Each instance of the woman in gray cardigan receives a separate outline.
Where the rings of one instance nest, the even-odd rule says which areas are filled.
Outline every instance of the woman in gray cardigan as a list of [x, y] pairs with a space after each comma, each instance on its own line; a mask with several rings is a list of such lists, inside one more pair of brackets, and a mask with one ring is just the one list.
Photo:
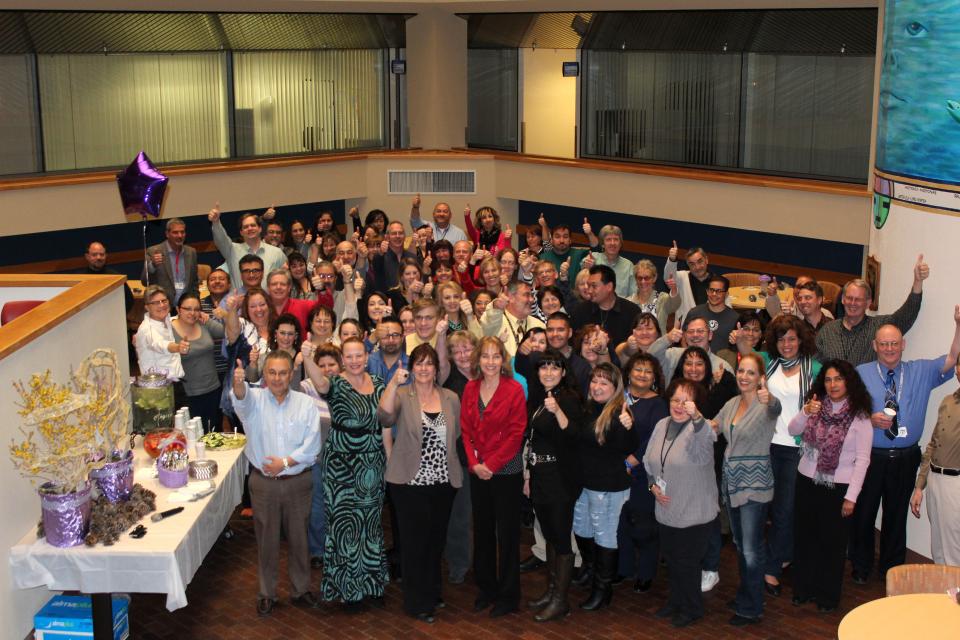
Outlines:
[[706, 551], [713, 524], [718, 514], [718, 492], [715, 478], [713, 449], [716, 436], [701, 413], [706, 401], [706, 391], [702, 384], [676, 377], [667, 388], [670, 415], [657, 423], [649, 440], [643, 461], [648, 477], [648, 486], [656, 500], [655, 515], [660, 527], [661, 552], [666, 560], [669, 574], [669, 595], [667, 604], [655, 613], [657, 617], [670, 618], [674, 627], [684, 627], [703, 617], [704, 611], [701, 587], [701, 563]]
[[408, 358], [413, 377], [412, 384], [404, 386], [411, 374], [401, 367], [394, 375], [381, 396], [378, 415], [383, 426], [396, 424], [396, 436], [388, 455], [385, 479], [389, 483], [399, 524], [405, 612], [423, 622], [433, 623], [436, 607], [442, 603], [440, 587], [440, 561], [454, 495], [462, 484], [463, 472], [456, 453], [456, 441], [460, 434], [460, 402], [456, 394], [437, 385], [438, 357], [433, 347], [426, 343], [416, 347]]
[[717, 415], [713, 425], [724, 436], [728, 443], [724, 458], [721, 491], [728, 510], [732, 537], [738, 552], [740, 583], [735, 600], [735, 614], [729, 621], [731, 625], [740, 626], [759, 622], [763, 611], [764, 585], [764, 554], [763, 534], [768, 504], [773, 500], [774, 480], [771, 466], [770, 445], [781, 410], [780, 401], [766, 389], [763, 361], [757, 353], [749, 353], [741, 356], [736, 375], [739, 395], [729, 400]]

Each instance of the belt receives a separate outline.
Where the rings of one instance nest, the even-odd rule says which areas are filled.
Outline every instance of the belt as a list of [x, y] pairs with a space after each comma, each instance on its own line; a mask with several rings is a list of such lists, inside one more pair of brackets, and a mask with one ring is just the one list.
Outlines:
[[531, 452], [527, 456], [527, 464], [531, 467], [540, 464], [553, 462], [557, 462], [556, 456], [550, 455], [545, 455], [535, 454]]
[[901, 448], [886, 448], [872, 447], [872, 455], [883, 455], [890, 458], [897, 458], [914, 453], [919, 449], [918, 444]]
[[960, 469], [944, 468], [931, 463], [930, 470], [936, 473], [949, 476], [960, 476]]
[[258, 468], [251, 466], [251, 469], [260, 475], [270, 480], [280, 480], [280, 481], [292, 479], [297, 477], [303, 473], [299, 473], [290, 475], [278, 475], [272, 476], [266, 474]]
[[365, 435], [369, 433], [369, 429], [365, 427], [348, 427], [335, 423], [331, 423], [331, 430], [337, 431], [345, 433], [352, 435], [360, 436]]

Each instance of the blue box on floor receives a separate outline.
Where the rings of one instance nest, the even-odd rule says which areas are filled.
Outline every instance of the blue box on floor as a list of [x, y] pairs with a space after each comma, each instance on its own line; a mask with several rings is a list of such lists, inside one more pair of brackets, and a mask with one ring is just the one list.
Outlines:
[[[34, 617], [35, 632], [35, 640], [80, 640], [93, 638], [92, 602], [89, 596], [56, 595], [49, 600]], [[122, 596], [114, 596], [112, 600], [114, 640], [126, 640], [129, 636], [128, 612], [129, 598]]]

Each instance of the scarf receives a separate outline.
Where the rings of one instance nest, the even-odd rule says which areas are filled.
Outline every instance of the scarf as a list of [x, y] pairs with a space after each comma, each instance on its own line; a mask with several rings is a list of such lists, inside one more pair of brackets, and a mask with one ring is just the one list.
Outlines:
[[[780, 357], [772, 358], [768, 364], [766, 370], [766, 375], [767, 379], [781, 366], [784, 370], [789, 369], [799, 364], [801, 368], [800, 375], [800, 392], [798, 404], [801, 411], [812, 380], [812, 365], [813, 359], [809, 356], [799, 356], [790, 360]], [[795, 442], [799, 447], [801, 440], [798, 436], [794, 438]]]
[[480, 247], [492, 252], [493, 252], [498, 242], [501, 230], [495, 227], [490, 232], [486, 231], [481, 227], [479, 230], [479, 243]]
[[818, 453], [814, 483], [833, 488], [833, 479], [848, 430], [854, 418], [854, 414], [846, 400], [843, 401], [837, 414], [833, 412], [834, 404], [829, 398], [823, 398], [820, 413], [809, 417], [802, 436], [803, 455], [811, 457]]

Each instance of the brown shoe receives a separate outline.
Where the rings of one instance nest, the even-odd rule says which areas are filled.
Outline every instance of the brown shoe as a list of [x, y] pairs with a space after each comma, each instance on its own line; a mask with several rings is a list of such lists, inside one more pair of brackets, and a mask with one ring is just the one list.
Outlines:
[[270, 615], [276, 603], [275, 599], [267, 598], [260, 598], [257, 603], [257, 611], [258, 615], [262, 617]]

